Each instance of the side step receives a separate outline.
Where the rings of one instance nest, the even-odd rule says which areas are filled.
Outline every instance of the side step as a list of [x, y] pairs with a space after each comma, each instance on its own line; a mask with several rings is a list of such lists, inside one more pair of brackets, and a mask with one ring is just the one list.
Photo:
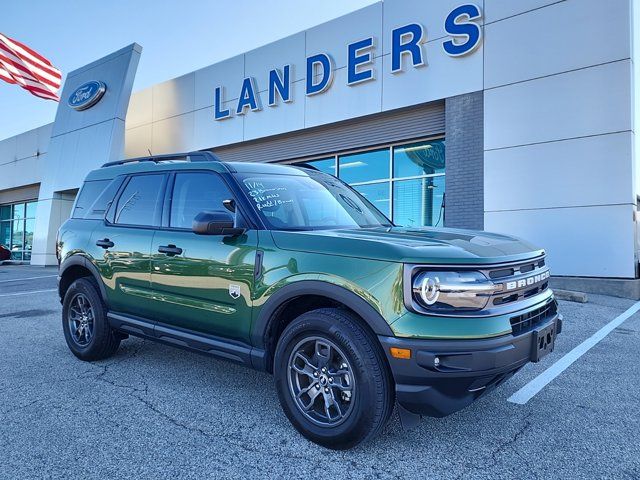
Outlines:
[[192, 351], [241, 364], [260, 370], [264, 369], [263, 365], [264, 351], [243, 343], [198, 332], [191, 331], [142, 318], [109, 311], [107, 315], [111, 327], [120, 332]]

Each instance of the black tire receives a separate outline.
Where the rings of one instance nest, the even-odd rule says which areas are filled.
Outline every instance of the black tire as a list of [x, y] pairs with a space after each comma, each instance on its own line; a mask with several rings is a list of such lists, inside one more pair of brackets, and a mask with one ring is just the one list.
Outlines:
[[[389, 367], [376, 337], [360, 324], [360, 320], [348, 311], [334, 308], [324, 308], [305, 313], [297, 318], [285, 328], [276, 348], [274, 363], [274, 374], [278, 396], [285, 414], [296, 429], [309, 440], [327, 448], [337, 450], [349, 449], [377, 435], [389, 419], [394, 405], [394, 386]], [[315, 360], [328, 366], [326, 370], [316, 369]], [[333, 361], [326, 358], [338, 359], [340, 367], [331, 366]], [[344, 389], [350, 387], [352, 393], [345, 397]], [[321, 382], [325, 387], [317, 387]], [[331, 387], [327, 393], [326, 387]], [[340, 360], [344, 356], [345, 362]]]
[[[84, 361], [93, 361], [105, 359], [113, 355], [117, 350], [120, 344], [120, 336], [111, 329], [106, 314], [106, 307], [94, 278], [84, 277], [76, 280], [72, 283], [66, 292], [63, 300], [62, 319], [63, 330], [66, 342], [72, 353], [78, 358]], [[79, 323], [72, 318], [77, 318], [78, 304], [80, 298], [89, 305], [86, 310], [92, 312], [80, 318], [86, 318], [90, 328], [90, 334], [77, 334], [77, 330], [71, 326]]]

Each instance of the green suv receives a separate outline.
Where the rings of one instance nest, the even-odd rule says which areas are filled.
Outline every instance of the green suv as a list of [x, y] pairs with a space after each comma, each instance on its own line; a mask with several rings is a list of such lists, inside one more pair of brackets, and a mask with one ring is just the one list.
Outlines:
[[549, 285], [544, 251], [511, 237], [474, 231], [396, 227], [362, 196], [338, 179], [309, 167], [221, 162], [208, 151], [181, 155], [157, 156], [108, 163], [88, 175], [73, 208], [72, 216], [59, 229], [57, 247], [63, 330], [69, 349], [83, 361], [103, 360], [115, 353], [121, 341], [132, 335], [203, 353], [272, 373], [283, 410], [295, 428], [311, 441], [333, 449], [347, 449], [379, 433], [397, 404], [402, 425], [413, 426], [422, 415], [443, 417], [463, 408], [551, 350], [563, 323]]

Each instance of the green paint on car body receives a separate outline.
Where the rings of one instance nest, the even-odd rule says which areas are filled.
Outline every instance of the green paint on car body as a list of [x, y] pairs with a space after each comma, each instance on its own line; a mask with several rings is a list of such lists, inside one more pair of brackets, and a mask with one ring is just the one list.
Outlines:
[[[131, 334], [275, 373], [277, 393], [288, 416], [305, 436], [318, 443], [316, 432], [298, 421], [298, 413], [323, 426], [323, 446], [352, 446], [380, 428], [389, 416], [395, 398], [402, 423], [415, 424], [417, 415], [445, 416], [461, 409], [511, 376], [529, 362], [536, 362], [553, 350], [556, 336], [562, 329], [562, 319], [548, 284], [549, 273], [544, 251], [514, 237], [478, 231], [396, 227], [358, 193], [334, 177], [307, 169], [287, 166], [213, 161], [209, 152], [191, 152], [183, 162], [173, 156], [141, 159], [92, 171], [86, 180], [105, 186], [102, 195], [77, 202], [72, 216], [60, 229], [57, 242], [65, 338], [72, 352], [81, 359], [96, 360], [112, 356], [122, 339]], [[77, 344], [78, 331], [86, 341], [89, 315], [99, 325], [93, 343]], [[74, 304], [79, 295], [94, 300]], [[376, 423], [367, 417], [377, 408]]]
[[[129, 311], [183, 328], [250, 342], [253, 325], [270, 298], [285, 286], [310, 280], [338, 286], [360, 297], [380, 315], [397, 337], [458, 339], [481, 338], [504, 335], [510, 333], [509, 314], [478, 318], [434, 316], [409, 311], [404, 303], [403, 265], [410, 264], [455, 268], [460, 266], [481, 268], [488, 265], [525, 261], [542, 256], [544, 251], [514, 237], [484, 232], [439, 228], [414, 228], [394, 227], [315, 229], [304, 231], [289, 231], [270, 229], [248, 229], [238, 237], [213, 237], [162, 227], [147, 228], [107, 225], [104, 220], [71, 218], [60, 229], [59, 244], [62, 262], [73, 255], [83, 255], [99, 272], [105, 286], [109, 307], [117, 311]], [[296, 167], [235, 163], [222, 165], [218, 162], [155, 164], [143, 162], [99, 169], [90, 173], [86, 180], [110, 180], [119, 175], [165, 172], [207, 171], [230, 175], [286, 175], [300, 177], [316, 175]], [[158, 247], [169, 243], [178, 245], [184, 250], [181, 255], [169, 257], [157, 251]], [[258, 278], [254, 278], [254, 263], [257, 250], [262, 251], [262, 270]], [[116, 245], [108, 250], [96, 246], [94, 242], [106, 236]], [[230, 284], [237, 286], [238, 298], [229, 296]]]

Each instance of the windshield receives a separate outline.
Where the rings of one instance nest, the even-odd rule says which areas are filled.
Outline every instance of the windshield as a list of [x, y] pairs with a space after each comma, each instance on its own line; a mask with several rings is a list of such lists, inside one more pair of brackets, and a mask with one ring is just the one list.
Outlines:
[[309, 176], [267, 174], [240, 176], [240, 183], [267, 227], [274, 230], [313, 230], [347, 228], [367, 228], [392, 225], [390, 221], [370, 203], [346, 185], [334, 177], [321, 173], [309, 172]]

